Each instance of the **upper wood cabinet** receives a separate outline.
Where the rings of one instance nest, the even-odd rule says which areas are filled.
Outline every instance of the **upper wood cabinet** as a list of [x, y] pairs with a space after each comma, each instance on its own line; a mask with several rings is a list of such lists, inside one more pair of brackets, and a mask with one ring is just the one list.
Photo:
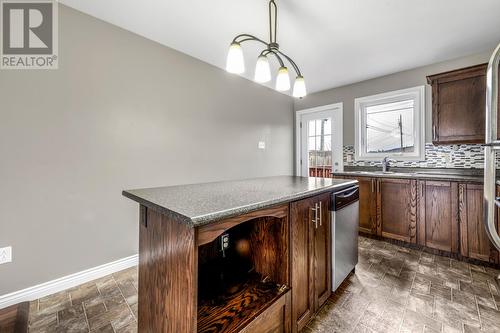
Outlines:
[[486, 92], [486, 76], [487, 64], [482, 64], [474, 66], [452, 71], [429, 76], [427, 78], [428, 83], [432, 86], [432, 140], [434, 144], [467, 143], [484, 143], [485, 137], [485, 114]]
[[381, 178], [377, 180], [377, 234], [381, 236], [411, 243], [416, 243], [417, 195], [416, 191], [417, 180], [403, 179]]
[[330, 203], [330, 193], [320, 195], [291, 203], [291, 224], [292, 280], [292, 332], [298, 332], [302, 330], [317, 309], [324, 303], [331, 293], [331, 223], [329, 207]]
[[449, 252], [457, 253], [459, 245], [458, 200], [458, 186], [456, 182], [436, 181], [419, 181], [418, 194], [418, 208], [417, 239], [419, 244], [427, 247]]

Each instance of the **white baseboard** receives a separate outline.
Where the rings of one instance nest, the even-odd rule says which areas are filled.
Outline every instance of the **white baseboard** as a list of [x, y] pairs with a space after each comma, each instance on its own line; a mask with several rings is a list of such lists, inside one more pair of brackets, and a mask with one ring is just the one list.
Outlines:
[[125, 269], [134, 266], [138, 264], [138, 254], [124, 258], [79, 272], [37, 285], [24, 289], [0, 296], [0, 309], [19, 303], [19, 302], [30, 301], [85, 283]]

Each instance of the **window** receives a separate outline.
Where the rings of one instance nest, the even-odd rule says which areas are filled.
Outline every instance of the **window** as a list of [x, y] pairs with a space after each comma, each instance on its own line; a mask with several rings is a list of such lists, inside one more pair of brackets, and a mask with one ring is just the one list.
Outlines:
[[400, 160], [424, 160], [424, 107], [425, 103], [424, 96], [424, 86], [418, 87], [355, 99], [355, 155], [357, 160], [380, 160], [387, 156]]

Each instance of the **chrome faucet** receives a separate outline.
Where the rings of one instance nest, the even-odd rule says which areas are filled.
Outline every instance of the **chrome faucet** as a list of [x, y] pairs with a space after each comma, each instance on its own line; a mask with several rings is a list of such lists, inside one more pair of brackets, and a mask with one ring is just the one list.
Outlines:
[[385, 172], [383, 173], [388, 172], [389, 163], [392, 162], [396, 162], [395, 160], [391, 159], [387, 156], [383, 158], [382, 163], [382, 171]]

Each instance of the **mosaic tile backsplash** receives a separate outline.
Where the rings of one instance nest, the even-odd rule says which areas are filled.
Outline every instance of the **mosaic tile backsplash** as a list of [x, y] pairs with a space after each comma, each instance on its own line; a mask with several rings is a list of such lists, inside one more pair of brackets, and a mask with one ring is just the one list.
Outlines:
[[[435, 146], [429, 143], [425, 145], [425, 161], [400, 161], [390, 164], [397, 167], [411, 167], [434, 168], [464, 168], [483, 169], [484, 165], [484, 155], [483, 146], [476, 144], [446, 145]], [[350, 145], [343, 146], [343, 154], [344, 166], [381, 166], [381, 161], [355, 161], [354, 146]], [[500, 158], [497, 158], [496, 164], [498, 169], [500, 166]]]

